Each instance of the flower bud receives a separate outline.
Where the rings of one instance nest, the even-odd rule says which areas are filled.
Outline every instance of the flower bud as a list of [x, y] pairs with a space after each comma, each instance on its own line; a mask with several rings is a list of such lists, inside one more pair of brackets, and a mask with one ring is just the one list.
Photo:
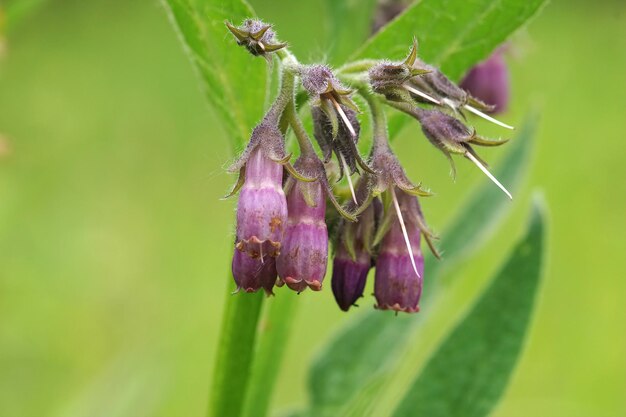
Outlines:
[[275, 38], [275, 34], [270, 25], [263, 22], [257, 19], [246, 19], [242, 25], [237, 27], [226, 21], [225, 23], [230, 32], [234, 35], [237, 40], [238, 45], [243, 46], [254, 56], [267, 56], [267, 54], [278, 50], [288, 45], [285, 43], [277, 42]]
[[382, 241], [376, 262], [376, 267], [374, 293], [377, 303], [376, 308], [383, 310], [392, 310], [410, 313], [419, 311], [419, 302], [422, 290], [424, 270], [424, 260], [420, 246], [420, 239], [422, 231], [415, 220], [421, 213], [417, 212], [417, 198], [404, 193], [399, 193], [398, 200], [405, 221], [406, 237], [401, 223], [402, 219], [396, 215]]
[[372, 172], [371, 168], [368, 166], [359, 153], [357, 146], [360, 133], [360, 126], [355, 110], [343, 105], [341, 106], [354, 130], [357, 135], [353, 136], [345, 124], [340, 124], [336, 136], [333, 136], [333, 128], [332, 123], [327, 115], [318, 107], [311, 108], [314, 131], [314, 136], [322, 151], [325, 163], [329, 162], [334, 151], [338, 159], [340, 172], [340, 179], [344, 174], [349, 175], [359, 171], [357, 165], [369, 172]]
[[273, 294], [272, 290], [277, 276], [275, 258], [265, 256], [264, 260], [252, 258], [239, 250], [235, 250], [232, 263], [232, 271], [234, 279], [237, 285], [237, 291], [243, 290], [246, 292], [255, 292], [262, 288], [269, 295]]
[[276, 128], [262, 123], [254, 131], [249, 148], [242, 158], [246, 159], [245, 165], [242, 171], [245, 178], [240, 193], [237, 209], [237, 239], [236, 248], [254, 258], [262, 258], [266, 255], [276, 257], [280, 251], [282, 237], [287, 216], [287, 203], [282, 187], [283, 166], [270, 157], [272, 153], [271, 145], [274, 141], [279, 148], [282, 141], [282, 137]]
[[470, 141], [474, 136], [473, 132], [457, 119], [440, 111], [419, 109], [417, 113], [418, 120], [420, 121], [423, 133], [431, 143], [440, 149], [452, 153], [458, 153], [463, 154], [466, 150], [462, 143]]
[[500, 50], [497, 50], [485, 61], [474, 66], [468, 73], [460, 84], [461, 87], [480, 100], [494, 107], [491, 113], [495, 114], [500, 113], [505, 111], [507, 107], [509, 98], [509, 80], [508, 69]]
[[339, 118], [348, 131], [350, 135], [354, 137], [358, 136], [356, 129], [346, 113], [346, 109], [349, 108], [358, 113], [358, 108], [350, 97], [352, 91], [344, 87], [328, 67], [324, 65], [310, 65], [312, 66], [303, 67], [300, 74], [303, 87], [312, 98], [312, 108], [318, 108], [324, 112], [327, 117], [332, 128], [332, 138], [335, 138], [339, 133]]
[[[328, 234], [325, 219], [326, 204], [324, 191], [320, 181], [307, 183], [290, 179], [287, 185], [288, 190], [287, 195], [288, 217], [282, 244], [282, 250], [276, 261], [276, 265], [279, 277], [289, 288], [300, 293], [308, 287], [315, 291], [320, 291], [326, 271], [328, 252]], [[316, 172], [318, 159], [301, 158], [294, 165], [306, 174]]]
[[406, 84], [411, 80], [429, 72], [429, 70], [421, 68], [415, 65], [417, 58], [417, 41], [414, 39], [412, 47], [408, 56], [403, 62], [382, 61], [370, 68], [368, 72], [369, 81], [373, 91], [377, 93], [385, 95], [388, 100], [397, 101], [407, 101], [411, 99]]
[[333, 262], [333, 271], [331, 283], [334, 296], [337, 303], [343, 311], [347, 311], [362, 296], [368, 273], [372, 265], [372, 250], [371, 245], [376, 226], [375, 217], [376, 206], [381, 204], [376, 198], [359, 217], [357, 223], [349, 223], [344, 220], [339, 227], [336, 251]]

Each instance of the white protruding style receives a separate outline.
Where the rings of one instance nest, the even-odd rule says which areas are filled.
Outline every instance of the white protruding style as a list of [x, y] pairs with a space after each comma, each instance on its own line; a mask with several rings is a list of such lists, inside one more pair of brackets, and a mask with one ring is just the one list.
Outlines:
[[393, 202], [403, 234], [404, 239], [410, 256], [412, 266], [418, 278], [421, 278], [416, 265], [414, 258], [413, 252], [409, 238], [408, 234], [397, 198], [395, 192], [393, 185], [390, 189]]
[[404, 88], [408, 91], [412, 93], [428, 100], [435, 104], [440, 105], [440, 101], [427, 94], [420, 91], [408, 85], [404, 84]]
[[356, 132], [350, 121], [338, 102], [332, 97], [331, 96], [331, 100], [333, 104], [353, 138], [356, 137]]
[[343, 167], [344, 175], [346, 176], [350, 190], [354, 203], [358, 205], [358, 204], [354, 188], [350, 174], [350, 171], [346, 161], [342, 153], [340, 151], [339, 154]]
[[466, 104], [463, 107], [474, 114], [502, 127], [509, 129], [514, 130], [514, 127], [501, 122], [494, 118], [486, 114], [471, 106]]
[[469, 159], [493, 182], [512, 200], [513, 198], [509, 191], [494, 177], [480, 161], [469, 152], [465, 152], [465, 156]]

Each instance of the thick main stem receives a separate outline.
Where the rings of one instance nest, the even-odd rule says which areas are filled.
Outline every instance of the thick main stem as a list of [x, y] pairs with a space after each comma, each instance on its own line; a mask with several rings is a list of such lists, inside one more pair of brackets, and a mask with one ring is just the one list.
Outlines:
[[249, 375], [253, 358], [253, 352], [257, 331], [257, 326], [264, 297], [262, 293], [233, 296], [228, 289], [213, 376], [208, 413], [209, 417], [238, 416], [242, 413], [243, 403], [240, 399], [247, 389]]

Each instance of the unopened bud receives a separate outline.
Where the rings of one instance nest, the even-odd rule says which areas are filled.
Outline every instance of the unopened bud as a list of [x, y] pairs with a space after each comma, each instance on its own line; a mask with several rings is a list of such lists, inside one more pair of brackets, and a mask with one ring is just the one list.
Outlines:
[[275, 34], [270, 25], [256, 19], [246, 19], [241, 26], [235, 26], [227, 21], [225, 23], [227, 27], [237, 40], [238, 45], [245, 47], [253, 56], [266, 56], [270, 53], [283, 48], [288, 44], [276, 41]]

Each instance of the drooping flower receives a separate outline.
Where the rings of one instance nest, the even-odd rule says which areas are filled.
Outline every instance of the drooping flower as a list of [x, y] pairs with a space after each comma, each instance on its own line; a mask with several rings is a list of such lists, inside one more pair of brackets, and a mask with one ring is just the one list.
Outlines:
[[493, 53], [488, 59], [474, 66], [465, 76], [460, 85], [464, 89], [477, 98], [493, 107], [490, 113], [495, 114], [500, 113], [505, 111], [508, 105], [509, 97], [509, 78], [508, 69], [503, 56], [502, 47]]
[[456, 113], [462, 113], [466, 110], [487, 120], [506, 128], [512, 129], [514, 128], [484, 113], [493, 110], [493, 106], [489, 106], [454, 83], [437, 68], [424, 62], [417, 57], [417, 42], [414, 38], [412, 49], [406, 59], [400, 63], [388, 61], [382, 61], [370, 68], [368, 72], [371, 87], [376, 92], [384, 95], [388, 100], [409, 103], [414, 100], [423, 103], [440, 106], [445, 106], [451, 109]]
[[239, 45], [245, 47], [253, 56], [263, 56], [269, 59], [269, 54], [287, 46], [288, 44], [276, 41], [276, 37], [271, 25], [265, 23], [257, 19], [246, 19], [241, 26], [235, 26], [229, 22], [225, 21], [226, 26], [235, 37]]
[[[415, 65], [417, 58], [417, 41], [414, 39], [412, 47], [408, 55], [404, 61], [400, 62], [395, 62], [384, 60], [372, 66], [368, 71], [368, 78], [373, 91], [377, 93], [382, 94], [389, 100], [396, 101], [412, 101], [411, 94], [416, 92], [410, 87], [410, 81], [421, 76], [428, 73], [429, 69], [420, 68]], [[430, 99], [432, 103], [438, 104], [437, 100], [427, 95], [422, 93], [422, 98]]]
[[419, 311], [419, 302], [422, 291], [424, 275], [424, 259], [420, 246], [420, 239], [422, 231], [419, 225], [422, 221], [417, 197], [402, 193], [398, 193], [397, 204], [401, 209], [393, 219], [381, 243], [376, 262], [374, 293], [377, 302], [376, 309], [413, 313]]
[[351, 98], [352, 90], [345, 88], [327, 65], [312, 65], [301, 68], [300, 74], [303, 86], [312, 99], [312, 113], [314, 118], [315, 136], [327, 159], [333, 149], [339, 160], [341, 172], [340, 178], [346, 173], [347, 180], [354, 199], [354, 187], [350, 176], [355, 172], [357, 163], [366, 170], [370, 170], [366, 163], [361, 158], [356, 147], [360, 129], [356, 115], [359, 110]]
[[268, 295], [273, 295], [272, 290], [277, 278], [276, 265], [275, 258], [267, 256], [262, 259], [258, 258], [253, 258], [239, 250], [235, 250], [232, 263], [232, 273], [237, 286], [236, 292], [242, 290], [246, 292], [255, 292], [262, 288]]
[[480, 158], [471, 145], [486, 146], [498, 146], [507, 142], [507, 140], [490, 140], [477, 135], [475, 130], [471, 130], [456, 118], [436, 110], [427, 110], [415, 107], [410, 109], [410, 113], [421, 123], [422, 130], [429, 141], [444, 153], [451, 163], [452, 170], [454, 175], [455, 167], [450, 154], [459, 154], [464, 156], [472, 162], [505, 193], [508, 197], [512, 199], [511, 195], [505, 187], [488, 171], [486, 163]]
[[356, 113], [353, 109], [344, 105], [340, 105], [353, 129], [355, 135], [352, 134], [345, 123], [340, 123], [336, 135], [333, 135], [333, 126], [331, 121], [327, 115], [318, 105], [311, 108], [313, 118], [314, 136], [322, 151], [324, 158], [324, 163], [329, 163], [333, 152], [337, 157], [339, 169], [339, 181], [345, 173], [353, 199], [356, 202], [356, 198], [352, 182], [351, 175], [355, 173], [359, 172], [358, 166], [368, 172], [373, 173], [372, 169], [366, 163], [361, 156], [356, 146], [359, 140], [360, 126]]
[[301, 292], [308, 287], [315, 291], [321, 290], [326, 271], [328, 254], [328, 233], [325, 221], [326, 204], [325, 173], [320, 160], [314, 155], [303, 154], [295, 163], [296, 169], [311, 178], [318, 178], [313, 182], [303, 182], [290, 177], [286, 185], [287, 194], [288, 216], [282, 250], [277, 259], [277, 271], [281, 281], [294, 291]]
[[[333, 266], [331, 285], [336, 302], [343, 311], [348, 311], [363, 294], [368, 273], [373, 265], [373, 240], [376, 229], [377, 219], [382, 209], [380, 201], [376, 198], [359, 216], [357, 222], [348, 222], [343, 219], [338, 227]], [[363, 200], [367, 197], [366, 182], [362, 180], [359, 184], [358, 196]]]
[[230, 168], [231, 172], [239, 171], [239, 179], [230, 195], [241, 189], [237, 207], [236, 249], [245, 253], [251, 257], [262, 259], [266, 256], [276, 257], [280, 251], [282, 237], [287, 216], [287, 207], [285, 195], [282, 188], [283, 165], [287, 165], [289, 156], [285, 154], [283, 136], [273, 122], [274, 117], [266, 117], [254, 130], [247, 148], [239, 158]]
[[344, 108], [349, 108], [358, 113], [358, 108], [351, 98], [352, 90], [345, 87], [340, 82], [329, 67], [325, 65], [310, 65], [302, 68], [300, 75], [302, 81], [302, 85], [312, 99], [312, 106], [317, 107], [326, 114], [331, 125], [333, 138], [337, 136], [339, 127], [339, 118], [343, 122], [352, 137], [357, 137], [357, 131], [348, 117]]

